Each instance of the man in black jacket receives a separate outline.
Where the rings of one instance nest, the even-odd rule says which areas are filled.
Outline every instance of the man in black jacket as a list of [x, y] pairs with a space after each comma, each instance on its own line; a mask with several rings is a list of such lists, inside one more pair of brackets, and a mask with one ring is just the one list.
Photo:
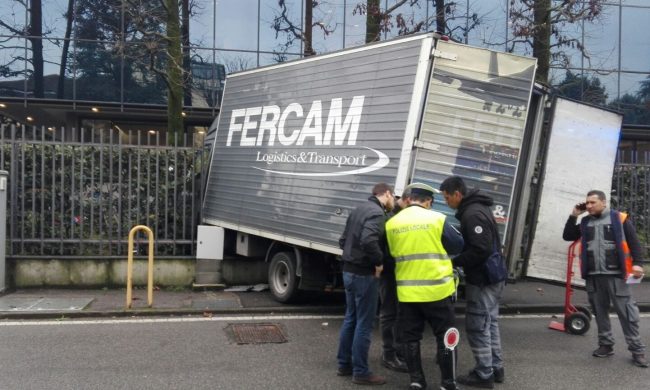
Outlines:
[[[641, 340], [639, 330], [639, 310], [625, 279], [632, 278], [640, 279], [643, 275], [643, 261], [642, 248], [633, 225], [626, 214], [607, 208], [605, 192], [594, 190], [587, 192], [586, 202], [575, 205], [565, 224], [562, 238], [567, 241], [581, 240], [581, 273], [586, 282], [587, 294], [597, 322], [599, 347], [591, 354], [595, 357], [605, 358], [613, 355], [614, 340], [609, 317], [610, 302], [612, 302], [617, 313], [625, 339], [632, 354], [633, 363], [638, 367], [647, 368], [648, 363], [645, 357], [645, 346]], [[585, 212], [589, 213], [577, 224], [577, 217]]]
[[337, 355], [338, 365], [337, 375], [342, 376], [352, 375], [352, 383], [364, 385], [380, 385], [386, 383], [384, 378], [371, 372], [368, 366], [368, 356], [374, 319], [377, 311], [379, 278], [383, 268], [384, 257], [386, 256], [385, 225], [387, 214], [394, 206], [394, 196], [392, 187], [384, 183], [375, 185], [367, 202], [358, 207], [349, 214], [343, 234], [338, 242], [342, 250], [343, 270], [343, 278], [346, 295], [346, 312], [340, 333], [339, 347]]
[[[379, 283], [379, 293], [381, 305], [380, 310], [380, 326], [382, 338], [382, 349], [383, 349], [381, 361], [383, 366], [394, 371], [399, 372], [407, 373], [408, 369], [406, 363], [403, 358], [404, 354], [403, 347], [400, 338], [400, 331], [397, 323], [398, 305], [397, 290], [395, 274], [395, 261], [388, 253], [385, 258], [383, 271], [382, 271]], [[401, 198], [395, 197], [395, 204], [393, 209], [389, 215], [389, 219], [408, 206], [409, 200], [409, 192], [405, 191]]]
[[450, 208], [457, 210], [455, 217], [459, 220], [464, 243], [463, 251], [451, 260], [454, 266], [463, 268], [466, 278], [466, 326], [467, 338], [475, 359], [475, 366], [468, 375], [458, 377], [457, 381], [462, 384], [483, 388], [494, 388], [494, 382], [504, 382], [504, 373], [499, 324], [498, 325], [499, 302], [505, 282], [489, 283], [486, 273], [485, 263], [489, 256], [501, 247], [497, 226], [490, 208], [494, 200], [477, 189], [468, 191], [464, 182], [459, 176], [453, 176], [444, 180], [440, 187], [447, 204]]

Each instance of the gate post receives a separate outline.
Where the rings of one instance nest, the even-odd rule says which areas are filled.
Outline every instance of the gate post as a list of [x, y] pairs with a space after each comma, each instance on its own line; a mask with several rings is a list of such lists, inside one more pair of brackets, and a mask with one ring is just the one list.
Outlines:
[[0, 292], [3, 292], [6, 288], [6, 262], [5, 258], [6, 252], [5, 245], [6, 247], [6, 225], [7, 227], [6, 218], [7, 192], [7, 178], [8, 172], [0, 169]]

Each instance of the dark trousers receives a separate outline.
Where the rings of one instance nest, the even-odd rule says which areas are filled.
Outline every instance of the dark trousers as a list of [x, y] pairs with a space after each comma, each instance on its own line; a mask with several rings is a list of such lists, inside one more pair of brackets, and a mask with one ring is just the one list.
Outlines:
[[371, 342], [371, 336], [378, 300], [378, 279], [372, 275], [359, 275], [343, 271], [343, 276], [346, 295], [346, 314], [340, 331], [339, 346], [337, 356], [339, 368], [352, 368], [354, 377], [365, 377], [371, 374], [368, 364], [368, 354]]
[[443, 385], [454, 383], [454, 369], [455, 363], [453, 353], [445, 348], [444, 341], [444, 335], [448, 329], [454, 326], [455, 319], [454, 306], [450, 296], [440, 301], [411, 303], [399, 302], [398, 319], [398, 326], [400, 330], [402, 342], [407, 346], [408, 353], [407, 360], [411, 381], [422, 385], [426, 383], [420, 361], [419, 345], [426, 323], [431, 327], [437, 343], [437, 354], [436, 359], [441, 371], [441, 381]]
[[429, 324], [436, 339], [438, 346], [438, 351], [445, 349], [443, 340], [445, 332], [450, 328], [454, 326], [455, 320], [454, 306], [449, 297], [443, 300], [435, 302], [399, 303], [398, 320], [398, 326], [400, 330], [403, 343], [412, 342], [419, 342], [422, 338], [425, 324]]
[[398, 302], [395, 276], [394, 272], [384, 271], [381, 275], [379, 283], [379, 292], [381, 304], [380, 311], [380, 324], [383, 347], [383, 354], [385, 358], [390, 359], [395, 356], [402, 357], [402, 349], [397, 320], [398, 314]]

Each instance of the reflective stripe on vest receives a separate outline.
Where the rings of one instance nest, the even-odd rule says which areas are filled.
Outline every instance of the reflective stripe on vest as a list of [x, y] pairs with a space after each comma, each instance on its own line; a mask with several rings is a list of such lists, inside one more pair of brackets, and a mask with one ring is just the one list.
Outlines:
[[620, 250], [622, 251], [624, 259], [624, 263], [626, 272], [624, 278], [626, 278], [632, 273], [633, 261], [630, 250], [628, 242], [627, 242], [623, 228], [623, 224], [628, 217], [628, 213], [619, 212], [620, 227], [621, 231], [622, 239], [620, 243]]
[[396, 263], [397, 262], [413, 260], [424, 259], [449, 260], [450, 260], [450, 257], [446, 254], [428, 253], [425, 253], [421, 254], [416, 254], [404, 256], [402, 256], [395, 258]]
[[445, 278], [438, 280], [403, 280], [397, 281], [397, 286], [426, 286], [437, 285], [447, 283], [450, 279], [453, 280], [453, 277], [445, 277]]
[[396, 260], [396, 270], [397, 294], [400, 302], [428, 302], [439, 301], [453, 294], [455, 287], [452, 263], [441, 242], [445, 219], [444, 214], [416, 206], [412, 206], [403, 210], [388, 221], [386, 225], [387, 238], [391, 254]]

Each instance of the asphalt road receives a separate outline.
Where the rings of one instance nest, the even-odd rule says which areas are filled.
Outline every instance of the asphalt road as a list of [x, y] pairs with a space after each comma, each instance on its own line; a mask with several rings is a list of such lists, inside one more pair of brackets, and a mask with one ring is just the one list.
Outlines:
[[[20, 322], [0, 322], [0, 389], [324, 389], [360, 389], [346, 378], [336, 377], [335, 355], [341, 318], [337, 316], [323, 317], [291, 316], [241, 317], [40, 321]], [[574, 336], [547, 329], [550, 316], [505, 317], [501, 320], [506, 358], [506, 383], [497, 385], [496, 389], [647, 389], [650, 382], [650, 370], [632, 366], [617, 320], [614, 319], [617, 340], [616, 355], [606, 359], [593, 358], [590, 353], [596, 346], [595, 328], [583, 336]], [[253, 323], [277, 323], [287, 336], [287, 343], [239, 345], [233, 342], [225, 328], [230, 324]], [[371, 366], [376, 372], [387, 376], [388, 382], [382, 389], [406, 389], [408, 376], [388, 371], [379, 366], [380, 336], [375, 332], [371, 352]], [[433, 386], [438, 382], [438, 373], [433, 364], [434, 354], [433, 340], [428, 334], [422, 346], [428, 381]], [[472, 364], [471, 352], [462, 338], [459, 347], [459, 372], [465, 372]], [[644, 315], [642, 319], [642, 334], [646, 343], [650, 342], [650, 316]]]

